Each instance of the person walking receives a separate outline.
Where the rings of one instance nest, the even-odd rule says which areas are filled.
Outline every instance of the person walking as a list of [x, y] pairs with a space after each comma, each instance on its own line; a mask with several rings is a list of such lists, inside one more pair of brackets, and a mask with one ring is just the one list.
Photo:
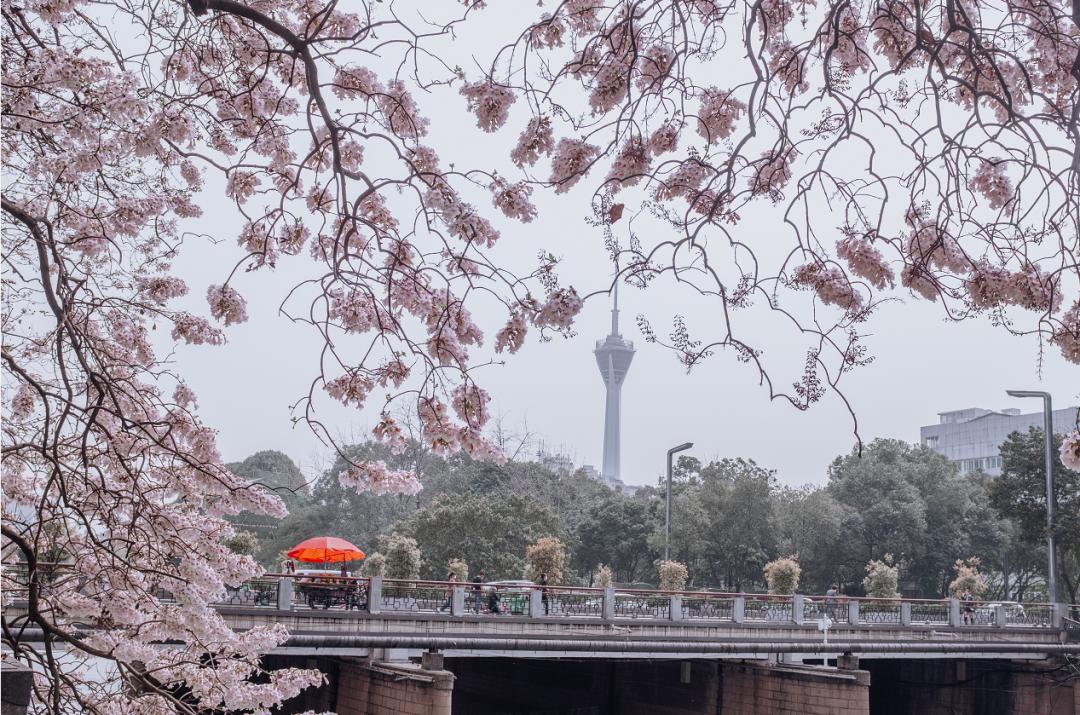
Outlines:
[[474, 613], [479, 614], [481, 609], [484, 578], [484, 571], [480, 570], [472, 580], [473, 586], [473, 599]]
[[836, 609], [838, 602], [839, 591], [837, 583], [833, 583], [826, 592], [825, 597], [825, 605], [826, 613], [831, 620], [836, 620]]
[[962, 623], [966, 625], [975, 625], [975, 619], [974, 597], [969, 589], [965, 589], [960, 598], [962, 606]]
[[548, 580], [545, 572], [541, 572], [538, 577], [537, 581], [537, 585], [540, 586], [541, 596], [544, 612], [544, 616], [549, 615], [549, 604], [547, 588]]
[[446, 580], [450, 583], [446, 590], [446, 598], [444, 603], [439, 609], [439, 613], [451, 608], [451, 606], [455, 585], [458, 579], [456, 574], [453, 572], [449, 572]]

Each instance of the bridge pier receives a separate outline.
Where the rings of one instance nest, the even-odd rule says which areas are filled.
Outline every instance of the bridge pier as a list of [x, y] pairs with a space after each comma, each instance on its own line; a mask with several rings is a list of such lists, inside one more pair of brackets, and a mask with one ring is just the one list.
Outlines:
[[[442, 669], [434, 670], [410, 663], [387, 663], [356, 659], [346, 659], [339, 664], [335, 712], [341, 715], [451, 715], [454, 674]], [[437, 659], [428, 659], [428, 664], [434, 664]]]

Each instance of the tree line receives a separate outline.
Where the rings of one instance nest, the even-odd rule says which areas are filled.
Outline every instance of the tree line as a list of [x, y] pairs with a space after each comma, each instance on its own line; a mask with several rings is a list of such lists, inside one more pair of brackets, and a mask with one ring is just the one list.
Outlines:
[[[1002, 446], [1003, 474], [993, 477], [980, 472], [962, 474], [945, 457], [925, 447], [881, 438], [836, 458], [828, 468], [825, 485], [796, 487], [782, 485], [775, 471], [743, 458], [723, 458], [705, 462], [691, 455], [680, 458], [673, 473], [671, 559], [685, 565], [687, 587], [750, 591], [767, 589], [766, 563], [791, 557], [798, 562], [800, 592], [822, 593], [835, 583], [849, 595], [863, 595], [866, 579], [888, 564], [896, 569], [899, 590], [908, 596], [941, 597], [958, 578], [977, 570], [976, 582], [988, 598], [1031, 601], [1045, 598], [1045, 496], [1041, 432], [1013, 433]], [[291, 513], [281, 520], [240, 515], [235, 521], [257, 537], [246, 545], [268, 569], [277, 569], [284, 551], [304, 538], [324, 534], [345, 537], [370, 553], [400, 547], [400, 538], [414, 540], [420, 554], [418, 576], [442, 580], [457, 559], [492, 579], [522, 578], [527, 570], [526, 549], [545, 537], [559, 539], [566, 553], [561, 579], [565, 584], [596, 585], [598, 580], [645, 586], [659, 583], [658, 567], [664, 544], [664, 480], [628, 496], [612, 490], [583, 473], [552, 470], [537, 461], [520, 460], [497, 464], [460, 454], [447, 458], [422, 453], [417, 444], [399, 455], [374, 442], [348, 447], [351, 459], [384, 460], [392, 469], [420, 468], [424, 487], [416, 496], [361, 493], [342, 487], [336, 475], [347, 466], [341, 459], [307, 486], [297, 466], [280, 452], [260, 452], [230, 468], [285, 496]], [[1057, 534], [1063, 596], [1075, 604], [1080, 573], [1080, 475], [1059, 464], [1055, 464], [1058, 509]]]

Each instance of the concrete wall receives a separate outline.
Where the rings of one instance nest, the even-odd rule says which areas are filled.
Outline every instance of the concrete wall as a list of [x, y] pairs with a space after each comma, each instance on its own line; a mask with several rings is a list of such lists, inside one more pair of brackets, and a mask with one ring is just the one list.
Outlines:
[[446, 671], [423, 670], [418, 666], [410, 664], [382, 664], [357, 661], [339, 663], [336, 705], [335, 710], [340, 715], [450, 715], [454, 676]]
[[766, 665], [753, 663], [725, 664], [722, 669], [721, 715], [869, 715], [870, 677], [865, 671], [851, 671], [813, 666]]

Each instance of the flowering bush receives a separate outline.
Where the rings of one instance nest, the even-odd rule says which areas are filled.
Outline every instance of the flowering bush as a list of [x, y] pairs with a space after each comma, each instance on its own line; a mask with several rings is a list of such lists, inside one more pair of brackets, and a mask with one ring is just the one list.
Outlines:
[[660, 590], [667, 591], [684, 591], [688, 578], [688, 570], [685, 564], [672, 560], [663, 560], [658, 563], [658, 573], [660, 582], [659, 586]]
[[419, 578], [422, 559], [420, 549], [415, 539], [394, 533], [388, 537], [379, 537], [380, 549], [385, 555], [385, 574], [388, 579], [413, 580]]
[[604, 588], [611, 587], [614, 582], [614, 578], [612, 570], [610, 567], [604, 564], [599, 564], [594, 575], [594, 586], [598, 588]]
[[386, 564], [387, 560], [385, 556], [377, 551], [367, 555], [362, 563], [360, 571], [361, 576], [369, 578], [377, 576], [381, 577], [386, 575]]
[[953, 567], [957, 577], [949, 583], [949, 592], [951, 596], [956, 597], [960, 596], [965, 592], [969, 592], [976, 598], [981, 597], [986, 591], [988, 587], [985, 578], [979, 571], [980, 560], [976, 557], [972, 557], [966, 560], [957, 560]]
[[867, 574], [863, 581], [863, 586], [867, 596], [875, 598], [896, 598], [900, 595], [898, 590], [899, 574], [899, 569], [893, 562], [892, 554], [886, 554], [882, 560], [871, 560], [865, 567]]
[[767, 563], [764, 569], [764, 574], [770, 593], [781, 595], [791, 595], [797, 592], [801, 570], [796, 556], [790, 556], [776, 559]]
[[565, 563], [565, 547], [558, 538], [550, 537], [543, 537], [533, 544], [526, 547], [526, 577], [531, 580], [536, 581], [541, 573], [546, 574], [549, 583], [556, 584], [563, 582]]

